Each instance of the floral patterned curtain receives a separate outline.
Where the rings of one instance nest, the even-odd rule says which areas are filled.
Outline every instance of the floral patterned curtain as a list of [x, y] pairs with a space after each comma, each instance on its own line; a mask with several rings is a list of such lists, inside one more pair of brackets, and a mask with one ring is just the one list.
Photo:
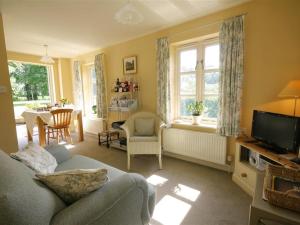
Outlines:
[[243, 69], [244, 47], [244, 16], [238, 16], [224, 21], [221, 25], [219, 37], [220, 39], [220, 84], [219, 111], [217, 128], [217, 132], [221, 135], [226, 136], [238, 136], [240, 132], [241, 97], [242, 93], [242, 83], [244, 74]]
[[96, 77], [97, 93], [97, 114], [98, 118], [101, 118], [106, 119], [107, 117], [107, 104], [106, 89], [105, 76], [104, 59], [104, 55], [103, 53], [95, 56], [95, 63], [94, 61]]
[[84, 109], [83, 96], [83, 86], [81, 74], [81, 66], [79, 61], [74, 61], [73, 66], [73, 90], [74, 102], [75, 108], [83, 110]]
[[162, 37], [157, 40], [157, 51], [156, 55], [157, 67], [157, 113], [160, 117], [165, 123], [169, 124], [170, 116], [170, 86], [169, 65], [169, 45], [167, 37]]

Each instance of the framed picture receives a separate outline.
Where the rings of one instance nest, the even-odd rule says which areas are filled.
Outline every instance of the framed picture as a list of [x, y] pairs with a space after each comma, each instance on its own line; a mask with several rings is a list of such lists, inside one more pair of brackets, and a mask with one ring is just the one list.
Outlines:
[[137, 71], [137, 56], [131, 56], [123, 58], [123, 66], [124, 74], [135, 74]]

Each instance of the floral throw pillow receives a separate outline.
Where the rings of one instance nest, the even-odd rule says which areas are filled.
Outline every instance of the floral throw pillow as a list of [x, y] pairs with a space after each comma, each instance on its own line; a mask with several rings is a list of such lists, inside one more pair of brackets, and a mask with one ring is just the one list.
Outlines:
[[11, 153], [11, 157], [16, 159], [20, 161], [30, 168], [34, 170], [35, 172], [43, 174], [52, 173], [54, 172], [56, 167], [57, 167], [57, 162], [54, 156], [53, 156], [46, 150], [37, 144], [31, 142], [27, 145], [25, 147], [22, 151], [14, 152], [16, 153]]
[[36, 174], [40, 181], [46, 185], [56, 193], [65, 203], [70, 204], [87, 195], [91, 192], [96, 190], [103, 186], [108, 180], [107, 173], [107, 169], [74, 169], [76, 170], [71, 170], [59, 172], [54, 172], [56, 173], [46, 175], [40, 174]]

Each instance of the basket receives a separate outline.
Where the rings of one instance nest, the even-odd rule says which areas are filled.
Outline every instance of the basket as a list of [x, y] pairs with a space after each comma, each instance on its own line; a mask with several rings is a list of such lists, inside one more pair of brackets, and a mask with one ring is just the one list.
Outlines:
[[285, 168], [281, 166], [277, 166], [269, 164], [266, 171], [266, 175], [264, 181], [264, 198], [270, 203], [277, 206], [300, 212], [300, 170]]

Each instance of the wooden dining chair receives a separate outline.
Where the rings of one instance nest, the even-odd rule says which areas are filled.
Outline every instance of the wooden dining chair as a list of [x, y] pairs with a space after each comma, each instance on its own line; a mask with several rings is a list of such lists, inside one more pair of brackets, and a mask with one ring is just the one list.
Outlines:
[[71, 118], [73, 110], [71, 109], [58, 109], [50, 111], [52, 115], [52, 121], [46, 126], [47, 128], [47, 141], [49, 146], [49, 142], [50, 138], [58, 140], [57, 141], [58, 144], [60, 139], [60, 136], [63, 140], [65, 136], [67, 138], [71, 141], [69, 142], [72, 143], [72, 139], [70, 133], [69, 127], [71, 122]]

